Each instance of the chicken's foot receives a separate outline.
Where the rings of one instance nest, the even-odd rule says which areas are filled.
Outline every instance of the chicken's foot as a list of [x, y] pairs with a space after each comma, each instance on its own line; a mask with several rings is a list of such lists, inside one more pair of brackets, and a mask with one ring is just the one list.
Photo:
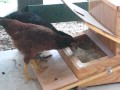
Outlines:
[[40, 71], [44, 69], [38, 66], [40, 65], [38, 65], [36, 60], [31, 60], [31, 62], [30, 62], [35, 69], [35, 70]]

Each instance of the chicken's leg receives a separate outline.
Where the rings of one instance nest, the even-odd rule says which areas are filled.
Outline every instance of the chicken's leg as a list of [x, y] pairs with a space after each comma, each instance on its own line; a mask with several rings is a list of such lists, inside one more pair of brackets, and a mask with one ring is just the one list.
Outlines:
[[25, 63], [24, 65], [24, 69], [25, 77], [27, 80], [33, 80], [34, 78], [29, 76], [28, 71], [28, 64]]

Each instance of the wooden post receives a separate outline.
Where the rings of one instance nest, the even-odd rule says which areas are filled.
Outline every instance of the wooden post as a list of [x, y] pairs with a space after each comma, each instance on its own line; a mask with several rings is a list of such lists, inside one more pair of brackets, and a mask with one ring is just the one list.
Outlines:
[[28, 11], [28, 10], [27, 6], [30, 5], [39, 4], [43, 4], [43, 0], [18, 0], [18, 11], [23, 11], [21, 12], [27, 11]]

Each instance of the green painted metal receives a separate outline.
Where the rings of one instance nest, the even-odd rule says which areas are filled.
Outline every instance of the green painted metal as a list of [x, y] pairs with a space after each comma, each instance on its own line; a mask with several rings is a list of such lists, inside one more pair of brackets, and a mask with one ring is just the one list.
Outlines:
[[[77, 17], [68, 7], [63, 4], [54, 4], [52, 5], [29, 5], [28, 7], [28, 11], [31, 12], [32, 12], [41, 16], [46, 20], [51, 23], [55, 22], [59, 22], [74, 21], [79, 20], [81, 19]], [[74, 3], [77, 5], [83, 8], [83, 9], [88, 10], [88, 2], [83, 2], [81, 3]]]
[[21, 12], [28, 11], [28, 5], [41, 4], [43, 4], [43, 0], [17, 0], [18, 2], [18, 11], [23, 11]]

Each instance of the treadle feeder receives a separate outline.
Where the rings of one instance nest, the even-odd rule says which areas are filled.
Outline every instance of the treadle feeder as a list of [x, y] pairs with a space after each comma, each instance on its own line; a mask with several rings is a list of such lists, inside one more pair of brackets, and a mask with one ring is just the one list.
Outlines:
[[[70, 47], [68, 47], [62, 50], [58, 50], [58, 51], [63, 58], [64, 60], [59, 61], [53, 60], [49, 60], [48, 65], [49, 68], [47, 69], [43, 72], [38, 72], [34, 69], [35, 72], [40, 83], [43, 88], [43, 90], [66, 90], [77, 86], [84, 87], [92, 86], [96, 85], [107, 84], [111, 83], [120, 82], [120, 34], [120, 3], [119, 1], [109, 0], [90, 0], [89, 5], [89, 10], [90, 14], [106, 28], [111, 32], [113, 33], [111, 34], [103, 31], [95, 26], [90, 24], [90, 23], [85, 22], [88, 26], [90, 29], [83, 32], [78, 36], [76, 37], [79, 42], [80, 48], [83, 48], [78, 52], [76, 51], [80, 49], [75, 50]], [[99, 57], [90, 57], [91, 54], [99, 54]], [[82, 56], [83, 55], [78, 55], [79, 52], [89, 57], [83, 58], [85, 57], [81, 58]], [[89, 51], [92, 47], [94, 50], [93, 52], [89, 52]], [[89, 55], [84, 52], [84, 51], [88, 51]], [[86, 45], [90, 45], [87, 48]]]

